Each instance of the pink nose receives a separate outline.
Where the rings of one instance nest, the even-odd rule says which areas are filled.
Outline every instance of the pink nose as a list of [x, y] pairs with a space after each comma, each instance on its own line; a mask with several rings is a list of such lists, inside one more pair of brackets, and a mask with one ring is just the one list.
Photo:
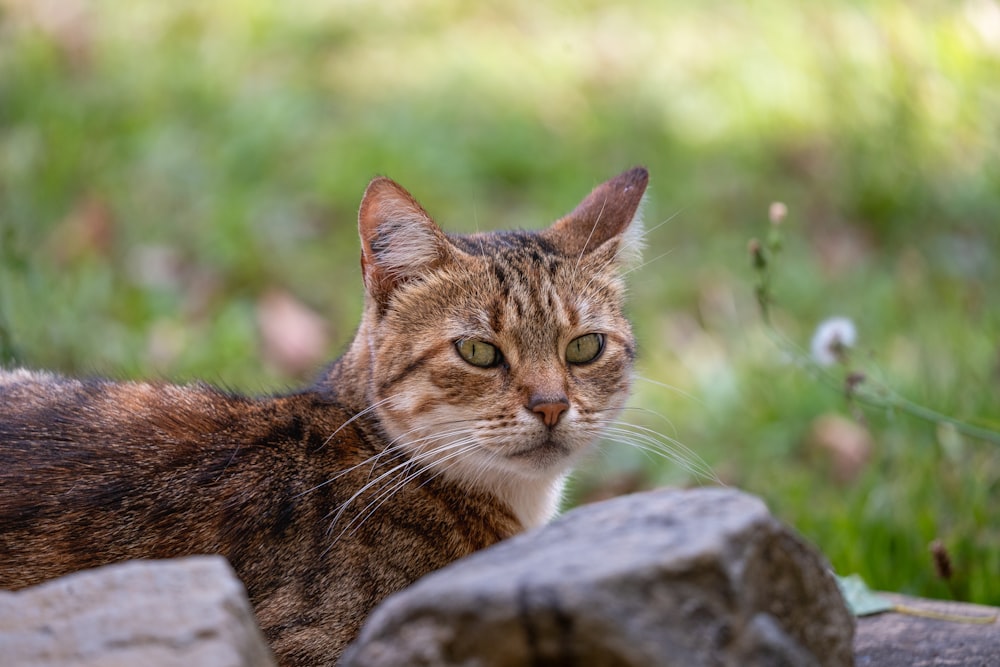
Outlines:
[[561, 398], [554, 400], [550, 398], [533, 400], [527, 407], [534, 413], [540, 417], [545, 425], [551, 427], [557, 424], [560, 417], [569, 407], [569, 403], [565, 398]]

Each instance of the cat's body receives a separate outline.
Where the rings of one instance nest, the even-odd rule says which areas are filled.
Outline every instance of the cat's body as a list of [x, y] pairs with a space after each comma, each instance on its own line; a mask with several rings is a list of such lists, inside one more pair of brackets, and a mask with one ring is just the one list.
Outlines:
[[622, 313], [621, 261], [634, 248], [635, 216], [648, 176], [638, 168], [600, 186], [572, 213], [541, 233], [509, 232], [450, 237], [441, 232], [407, 193], [386, 178], [372, 181], [361, 207], [362, 264], [367, 292], [363, 321], [349, 350], [309, 389], [279, 397], [245, 398], [204, 386], [72, 380], [45, 373], [0, 370], [0, 588], [18, 588], [83, 568], [134, 558], [159, 558], [201, 553], [225, 554], [246, 585], [258, 618], [282, 665], [332, 665], [375, 603], [430, 571], [548, 519], [555, 511], [566, 472], [623, 406], [629, 386], [635, 344]]
[[[361, 520], [381, 489], [374, 488], [351, 504], [335, 526], [332, 518], [357, 490], [399, 460], [349, 469], [384, 450], [385, 441], [373, 419], [362, 417], [341, 428], [355, 414], [316, 391], [275, 399], [251, 399], [229, 396], [204, 386], [177, 387], [59, 380], [50, 377], [0, 390], [0, 434], [9, 440], [0, 457], [0, 582], [4, 588], [19, 587], [88, 567], [135, 558], [161, 558], [200, 553], [226, 554], [248, 589], [258, 620], [277, 654], [288, 664], [326, 664], [355, 634], [368, 611], [389, 592], [400, 589], [426, 573], [517, 532], [521, 526], [504, 506], [484, 494], [466, 492], [427, 473], [403, 486], [366, 521]], [[79, 443], [101, 443], [99, 454]], [[377, 563], [357, 555], [378, 553]], [[39, 407], [10, 414], [27, 403]], [[22, 397], [39, 390], [45, 397]]]

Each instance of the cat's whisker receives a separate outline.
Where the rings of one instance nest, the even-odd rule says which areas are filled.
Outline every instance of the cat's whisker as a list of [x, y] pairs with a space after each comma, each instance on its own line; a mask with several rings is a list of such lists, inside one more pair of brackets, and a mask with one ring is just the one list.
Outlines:
[[671, 249], [662, 253], [651, 259], [629, 268], [623, 271], [621, 275], [624, 276], [643, 268], [651, 264], [672, 254], [675, 249]]
[[[495, 443], [509, 443], [511, 438], [479, 434], [477, 444], [478, 455], [475, 460], [476, 468], [465, 471], [470, 487], [476, 488], [489, 476], [494, 483], [498, 474], [508, 475], [502, 468], [491, 466], [493, 462], [498, 460], [502, 457], [491, 447]], [[441, 468], [442, 472], [458, 463], [458, 459]]]
[[398, 492], [414, 480], [433, 470], [436, 471], [417, 486], [419, 488], [446, 471], [455, 462], [447, 463], [452, 459], [456, 459], [475, 448], [476, 443], [473, 441], [464, 443], [464, 446], [442, 458], [428, 463], [414, 471], [407, 473], [405, 477], [397, 482], [385, 485], [368, 504], [357, 513], [348, 523], [336, 539], [341, 538], [346, 531], [351, 530], [352, 534], [362, 526], [375, 512]]
[[[639, 412], [651, 414], [663, 420], [676, 435], [677, 429], [671, 420], [664, 415], [640, 406], [624, 406], [619, 408], [590, 409], [581, 414], [581, 425], [588, 429], [588, 433], [600, 435], [600, 429], [610, 426], [636, 426], [617, 417], [623, 412]], [[652, 433], [662, 438], [673, 440], [671, 437], [654, 430], [650, 429]]]
[[665, 459], [669, 461], [699, 478], [712, 478], [708, 475], [695, 469], [693, 465], [685, 458], [664, 448], [658, 444], [640, 440], [635, 434], [620, 434], [610, 433], [602, 440], [605, 445], [610, 443], [628, 446], [642, 453], [650, 462], [654, 461], [653, 456], [660, 459]]
[[[620, 274], [623, 277], [629, 274], [671, 254], [674, 250], [672, 249], [649, 260], [623, 270]], [[604, 265], [607, 266], [615, 263], [618, 259], [620, 254], [630, 249], [627, 245], [623, 245], [617, 249], [615, 253]], [[582, 291], [585, 293], [592, 283], [600, 277], [599, 273], [595, 272], [585, 285]]]
[[[635, 450], [639, 451], [649, 464], [653, 464], [659, 459], [667, 458], [670, 461], [683, 467], [683, 463], [652, 446], [640, 443], [627, 438], [616, 437], [612, 439], [603, 438], [600, 443], [605, 446], [610, 444], [619, 445], [623, 444]], [[607, 451], [602, 445], [602, 451]]]
[[[511, 438], [492, 435], [486, 435], [478, 434], [476, 448], [478, 455], [475, 460], [477, 464], [476, 469], [469, 471], [468, 481], [474, 489], [487, 479], [495, 483], [499, 474], [507, 478], [513, 475], [510, 471], [491, 465], [495, 462], [503, 458], [491, 445], [498, 443], [509, 444]], [[455, 460], [442, 467], [438, 474], [454, 466], [460, 461]]]
[[[297, 494], [293, 497], [297, 499], [328, 485], [359, 468], [372, 464], [372, 468], [378, 465], [379, 459], [385, 454], [389, 447], [386, 448], [356, 464], [342, 470], [316, 485]], [[399, 456], [399, 453], [394, 453], [390, 460]]]
[[235, 459], [239, 452], [241, 448], [241, 444], [237, 443], [237, 444], [222, 470], [219, 474], [215, 479], [214, 482], [218, 482], [223, 476]]
[[293, 496], [294, 499], [298, 499], [324, 487], [334, 482], [342, 477], [359, 468], [377, 460], [378, 457], [381, 456], [382, 452], [378, 453], [329, 477], [322, 482], [311, 487]]
[[696, 476], [720, 484], [724, 484], [708, 464], [698, 454], [676, 439], [645, 427], [616, 420], [598, 420], [599, 426], [606, 438], [656, 454], [679, 465], [684, 469]]
[[653, 226], [644, 230], [644, 233], [647, 235], [658, 229], [671, 222], [676, 218], [682, 213], [684, 209], [679, 209], [669, 216], [660, 222]]
[[588, 249], [589, 245], [594, 233], [598, 228], [604, 213], [607, 203], [607, 198], [602, 203], [601, 207], [590, 230], [585, 242], [582, 247], [578, 257], [574, 268], [573, 279], [575, 280], [577, 272], [584, 256]]
[[580, 293], [586, 293], [594, 282], [596, 280], [601, 276], [601, 272], [614, 265], [619, 259], [622, 253], [628, 248], [626, 244], [623, 244], [619, 246], [611, 257], [606, 260], [599, 270], [593, 272], [593, 274], [583, 287]]
[[[632, 252], [638, 254], [636, 247], [637, 244], [641, 250], [646, 238], [649, 234], [670, 222], [680, 214], [682, 210], [679, 210], [651, 228], [642, 230], [640, 237], [631, 243], [625, 242], [621, 243], [612, 256], [607, 260], [602, 268], [606, 268], [611, 265], [619, 261], [622, 255], [627, 252]], [[643, 263], [631, 267], [621, 273], [623, 277], [628, 274], [660, 259], [672, 253], [673, 249]], [[594, 274], [583, 289], [586, 290], [598, 275]]]
[[[425, 425], [418, 425], [404, 431], [391, 440], [384, 449], [373, 457], [373, 463], [366, 481], [371, 481], [371, 476], [377, 467], [382, 456], [391, 452], [391, 455], [388, 460], [390, 462], [400, 457], [406, 457], [407, 453], [403, 445], [413, 445], [421, 442], [425, 439], [418, 439], [413, 441], [407, 440], [410, 435], [421, 430], [425, 430], [427, 427], [436, 428], [449, 425], [449, 422], [442, 422]], [[437, 437], [446, 437], [462, 432], [460, 431], [449, 431], [451, 432], [437, 433]]]
[[[332, 520], [329, 531], [337, 524], [349, 505], [366, 491], [384, 481], [385, 482], [376, 493], [373, 499], [352, 518], [333, 542], [337, 541], [358, 521], [355, 530], [375, 512], [385, 502], [413, 480], [439, 465], [474, 449], [477, 444], [476, 438], [471, 435], [464, 438], [419, 454], [381, 475], [364, 486], [342, 505]], [[410, 468], [428, 458], [432, 460], [419, 466], [416, 471], [409, 472]], [[449, 450], [455, 450], [440, 458], [431, 458]], [[400, 469], [403, 479], [395, 481], [400, 475]]]
[[[389, 458], [389, 462], [405, 454], [401, 448], [396, 446], [398, 442], [404, 439], [408, 435], [427, 426], [423, 425], [409, 429], [392, 440], [379, 452], [341, 471], [318, 484], [295, 495], [294, 498], [298, 499], [329, 484], [359, 468], [372, 463], [370, 475], [378, 465], [381, 458], [388, 453], [392, 454]], [[458, 422], [451, 421], [438, 424], [430, 424], [431, 427], [442, 426]], [[375, 405], [380, 405], [390, 399], [385, 399]]]
[[[664, 415], [651, 409], [639, 406], [626, 406], [621, 409], [621, 412], [637, 412], [654, 416], [663, 421], [673, 432], [676, 438], [678, 431], [673, 421]], [[600, 413], [604, 411], [596, 411]]]
[[[675, 438], [670, 437], [656, 431], [639, 425], [622, 422], [617, 422], [617, 426], [609, 426], [609, 430], [613, 429], [618, 434], [639, 437], [644, 441], [663, 451], [670, 457], [676, 457], [677, 463], [682, 463], [686, 469], [693, 473], [719, 483], [721, 481], [706, 461], [693, 450]], [[635, 429], [641, 432], [636, 434]]]
[[659, 456], [673, 461], [685, 469], [700, 477], [711, 477], [713, 473], [707, 465], [677, 439], [649, 428], [647, 434], [637, 430], [627, 430], [642, 428], [632, 424], [628, 424], [628, 429], [621, 426], [608, 427], [608, 433], [627, 438], [633, 438], [633, 443], [640, 441], [657, 450]]
[[[635, 250], [635, 243], [640, 246], [644, 245], [645, 238], [654, 231], [669, 223], [679, 216], [684, 209], [680, 209], [662, 221], [650, 228], [642, 230], [641, 237], [632, 244], [626, 243], [622, 243], [611, 258], [605, 263], [604, 268], [613, 264], [619, 260], [622, 254], [626, 252]], [[662, 258], [672, 253], [673, 249], [637, 266], [632, 267], [621, 274], [623, 276]], [[586, 290], [597, 276], [595, 275], [585, 286], [584, 290]]]
[[342, 430], [355, 421], [380, 407], [390, 401], [392, 398], [391, 396], [376, 402], [357, 413], [343, 423], [326, 438], [321, 448], [329, 444], [332, 439]]
[[[420, 462], [452, 447], [458, 446], [454, 442], [462, 443], [462, 439], [436, 448], [415, 454], [409, 454], [403, 462], [396, 465], [365, 484], [359, 489], [346, 501], [340, 505], [331, 524], [331, 529], [339, 520], [348, 507], [359, 497], [367, 491], [382, 482], [388, 477], [395, 474], [399, 471]], [[450, 432], [441, 433], [407, 442], [407, 445], [411, 446], [456, 435], [460, 435], [466, 431], [456, 429]]]
[[[497, 441], [504, 441], [504, 438], [477, 436], [472, 430], [465, 430], [466, 437], [420, 453], [411, 457], [407, 466], [397, 466], [372, 482], [371, 487], [391, 475], [394, 479], [403, 474], [404, 478], [396, 482], [390, 481], [378, 491], [373, 499], [355, 515], [334, 541], [339, 540], [345, 532], [353, 527], [352, 534], [386, 502], [400, 490], [412, 481], [432, 470], [435, 472], [418, 486], [424, 485], [456, 465], [465, 454]], [[468, 480], [474, 487], [486, 473], [495, 475], [497, 471], [486, 461], [479, 466], [479, 470], [474, 471]], [[417, 443], [448, 437], [464, 431], [456, 429], [450, 432], [440, 433], [413, 442]], [[421, 462], [424, 459], [432, 459], [412, 472], [407, 472], [407, 468]], [[488, 449], [482, 449], [481, 453], [486, 455], [488, 459], [497, 459], [497, 455]], [[439, 457], [440, 454], [452, 449], [456, 450], [443, 457]], [[331, 524], [331, 528], [338, 522], [341, 511]], [[352, 497], [345, 504], [342, 510], [356, 498]], [[403, 468], [402, 473], [396, 472], [399, 468]], [[467, 422], [473, 420], [461, 420]]]
[[[603, 420], [602, 423], [645, 430], [652, 437], [657, 437], [669, 440], [670, 446], [683, 451], [692, 459], [696, 459], [701, 463], [703, 470], [711, 472], [711, 468], [692, 450], [676, 439], [677, 429], [672, 420], [663, 414], [645, 407], [635, 406], [625, 406], [620, 412], [629, 411], [638, 412], [654, 416], [667, 424], [674, 433], [674, 438], [658, 431], [635, 424], [619, 420]], [[609, 408], [590, 411], [594, 414], [611, 411]], [[710, 476], [715, 476], [713, 472]]]
[[434, 435], [422, 437], [415, 440], [408, 440], [409, 436], [418, 431], [434, 430], [445, 427], [455, 427], [461, 424], [474, 424], [480, 420], [472, 418], [461, 420], [452, 419], [444, 421], [427, 423], [414, 426], [402, 432], [392, 439], [381, 452], [372, 458], [376, 459], [390, 450], [394, 451], [392, 459], [406, 453], [400, 443], [410, 446], [433, 440], [438, 440], [467, 432], [467, 429], [454, 428], [444, 431], [435, 431]]
[[701, 405], [705, 403], [698, 397], [683, 390], [678, 387], [637, 374], [633, 374], [634, 378], [641, 381], [658, 386], [671, 391], [691, 400]]

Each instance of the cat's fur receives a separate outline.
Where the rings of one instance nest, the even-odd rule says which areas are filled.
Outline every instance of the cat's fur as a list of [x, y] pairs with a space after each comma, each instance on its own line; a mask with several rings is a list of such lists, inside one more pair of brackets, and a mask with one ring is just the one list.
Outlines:
[[[250, 399], [207, 386], [73, 379], [25, 370], [0, 371], [0, 588], [19, 588], [80, 569], [133, 558], [162, 558], [199, 553], [224, 553], [246, 585], [258, 619], [282, 665], [332, 665], [375, 603], [430, 571], [549, 519], [556, 509], [566, 472], [623, 406], [629, 387], [635, 342], [623, 313], [621, 268], [637, 251], [637, 212], [649, 176], [638, 167], [597, 187], [573, 212], [542, 232], [507, 231], [460, 236], [444, 234], [405, 190], [386, 178], [375, 178], [367, 188], [359, 215], [366, 303], [360, 327], [349, 349], [312, 387], [287, 395]], [[457, 340], [491, 343], [503, 356], [493, 367], [474, 366], [459, 355]], [[603, 335], [603, 351], [589, 363], [568, 363], [567, 346], [590, 332]]]

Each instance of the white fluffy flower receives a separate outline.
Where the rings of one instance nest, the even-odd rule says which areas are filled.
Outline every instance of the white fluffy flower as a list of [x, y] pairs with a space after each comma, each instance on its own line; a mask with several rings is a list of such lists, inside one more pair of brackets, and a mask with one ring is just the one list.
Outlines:
[[821, 365], [828, 366], [838, 362], [843, 358], [844, 350], [853, 346], [856, 341], [856, 329], [853, 321], [845, 317], [833, 317], [821, 322], [814, 333], [811, 343], [811, 352], [815, 361]]

